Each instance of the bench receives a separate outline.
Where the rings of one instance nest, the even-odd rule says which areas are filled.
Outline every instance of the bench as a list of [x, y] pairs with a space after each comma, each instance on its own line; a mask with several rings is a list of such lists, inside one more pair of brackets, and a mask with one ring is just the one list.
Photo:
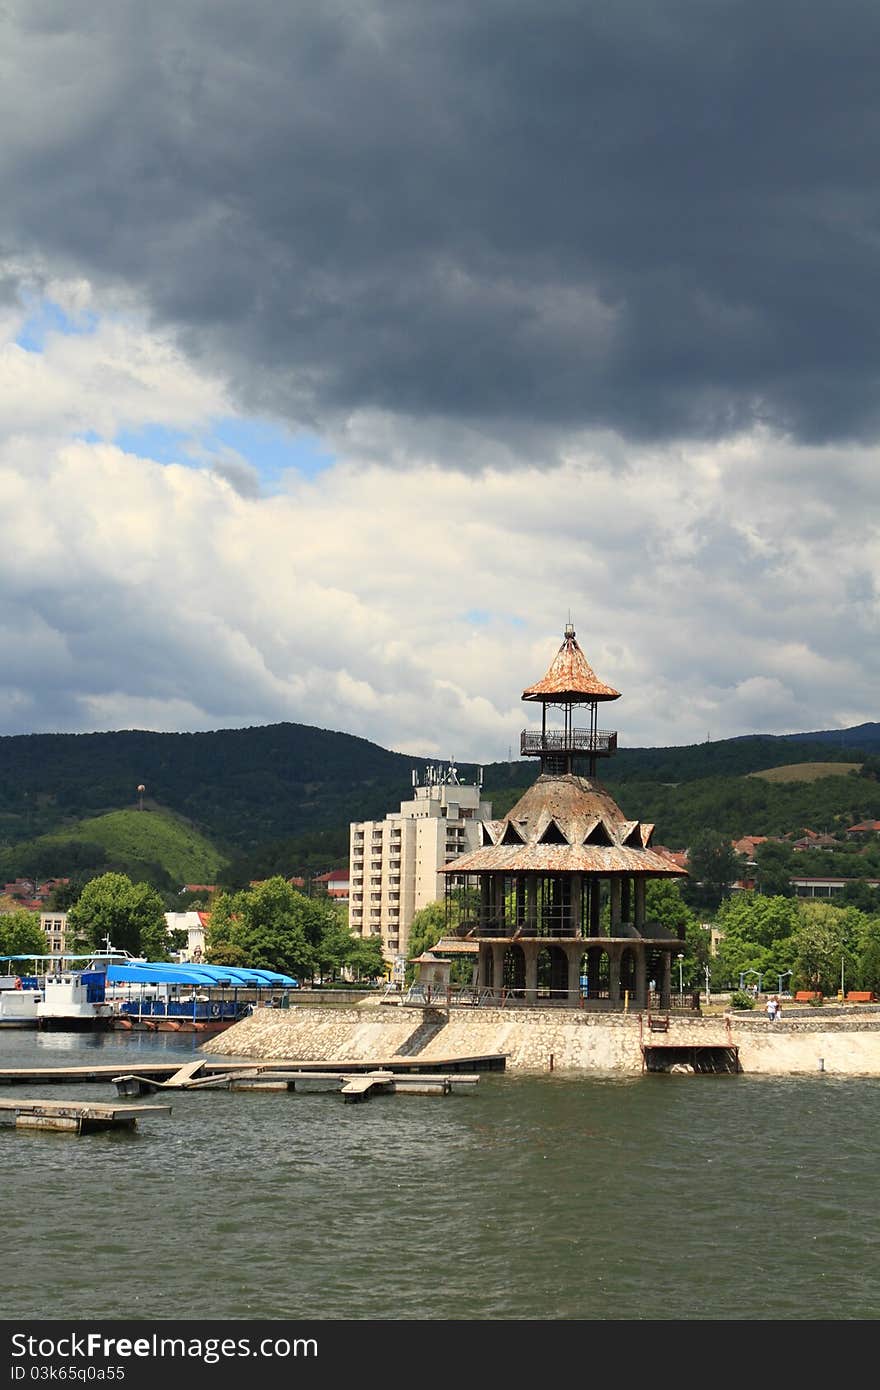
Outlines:
[[795, 1002], [808, 1002], [815, 999], [822, 999], [823, 995], [820, 991], [797, 991], [794, 996]]
[[874, 1002], [874, 995], [872, 991], [848, 991], [846, 995], [847, 1002], [860, 1003], [869, 1003]]

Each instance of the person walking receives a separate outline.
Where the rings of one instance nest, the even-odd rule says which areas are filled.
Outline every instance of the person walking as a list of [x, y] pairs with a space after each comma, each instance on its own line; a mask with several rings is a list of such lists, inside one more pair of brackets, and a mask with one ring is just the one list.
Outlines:
[[769, 1021], [775, 1021], [777, 1010], [777, 1001], [773, 996], [767, 998], [766, 1008], [767, 1016]]

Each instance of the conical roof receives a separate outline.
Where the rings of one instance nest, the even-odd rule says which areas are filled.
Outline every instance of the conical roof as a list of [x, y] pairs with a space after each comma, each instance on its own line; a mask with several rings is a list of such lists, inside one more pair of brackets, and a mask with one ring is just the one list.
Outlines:
[[621, 697], [619, 692], [598, 679], [586, 659], [577, 641], [573, 624], [566, 624], [563, 642], [543, 679], [523, 691], [522, 700], [546, 701], [611, 700]]
[[456, 859], [439, 870], [445, 873], [518, 872], [627, 874], [635, 876], [686, 876], [683, 870], [664, 853], [651, 848], [652, 825], [626, 819], [611, 795], [598, 781], [573, 774], [542, 774], [501, 821], [483, 822], [483, 832], [491, 842]]

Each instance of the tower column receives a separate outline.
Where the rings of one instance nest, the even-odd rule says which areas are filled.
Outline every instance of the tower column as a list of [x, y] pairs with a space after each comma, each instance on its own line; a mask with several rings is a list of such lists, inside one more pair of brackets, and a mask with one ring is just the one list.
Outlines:
[[581, 950], [578, 944], [566, 946], [568, 972], [567, 981], [567, 1002], [570, 1007], [576, 1007], [580, 1002], [580, 970]]
[[525, 960], [525, 1004], [534, 1006], [537, 1002], [537, 968], [538, 942], [530, 940], [522, 943], [522, 947]]
[[529, 935], [537, 935], [537, 885], [538, 881], [536, 873], [529, 873], [526, 880], [526, 923]]
[[505, 874], [500, 872], [493, 875], [494, 883], [494, 913], [497, 926], [500, 933], [504, 933], [506, 928], [505, 913]]
[[660, 993], [660, 1008], [668, 1011], [670, 1006], [671, 990], [671, 976], [672, 972], [671, 961], [671, 951], [664, 950], [662, 954], [662, 973]]
[[492, 953], [493, 969], [493, 990], [499, 999], [504, 986], [504, 965], [505, 947], [503, 943], [492, 943], [490, 948]]
[[645, 946], [639, 943], [636, 949], [635, 1006], [640, 1009], [645, 1009], [647, 1005], [647, 976], [646, 953]]
[[632, 921], [631, 914], [631, 879], [629, 875], [625, 875], [621, 881], [621, 921], [628, 924]]
[[491, 876], [483, 873], [480, 877], [480, 905], [479, 928], [481, 933], [486, 931], [491, 921]]
[[590, 929], [589, 933], [591, 937], [599, 937], [601, 928], [600, 914], [601, 910], [601, 901], [600, 880], [597, 875], [592, 875], [590, 882]]
[[581, 873], [575, 873], [572, 878], [571, 883], [570, 910], [570, 928], [571, 934], [578, 937], [581, 935], [583, 876]]
[[588, 982], [588, 997], [594, 999], [598, 997], [599, 989], [599, 969], [601, 954], [601, 948], [595, 947], [588, 952], [587, 972]]
[[644, 877], [638, 876], [634, 882], [634, 925], [640, 932], [644, 928], [646, 919], [646, 891], [647, 883]]
[[610, 879], [610, 936], [615, 937], [620, 935], [621, 913], [621, 882], [619, 877], [615, 876]]
[[477, 976], [475, 982], [475, 988], [489, 988], [494, 982], [492, 971], [492, 954], [491, 947], [482, 941], [479, 946], [477, 969]]
[[619, 947], [609, 949], [609, 1002], [613, 1005], [620, 1004], [620, 963], [621, 951]]

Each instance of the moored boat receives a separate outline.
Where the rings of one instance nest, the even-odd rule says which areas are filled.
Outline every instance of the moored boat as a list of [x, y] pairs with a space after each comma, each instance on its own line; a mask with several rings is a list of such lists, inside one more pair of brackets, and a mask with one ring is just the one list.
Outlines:
[[187, 963], [177, 964], [162, 962], [129, 962], [108, 964], [108, 989], [116, 1007], [111, 1026], [124, 1031], [160, 1031], [214, 1033], [224, 1030], [245, 1016], [256, 1003], [266, 1002], [266, 996], [284, 1007], [290, 990], [300, 987], [296, 979], [280, 972]]
[[[10, 973], [0, 975], [0, 1028], [37, 1028], [37, 1007], [42, 998], [36, 977]], [[0, 960], [0, 968], [8, 962]]]
[[106, 964], [94, 961], [84, 970], [63, 970], [45, 977], [43, 996], [37, 1006], [37, 1027], [51, 1031], [89, 1031], [109, 1028], [116, 1010], [115, 1004], [106, 998]]

